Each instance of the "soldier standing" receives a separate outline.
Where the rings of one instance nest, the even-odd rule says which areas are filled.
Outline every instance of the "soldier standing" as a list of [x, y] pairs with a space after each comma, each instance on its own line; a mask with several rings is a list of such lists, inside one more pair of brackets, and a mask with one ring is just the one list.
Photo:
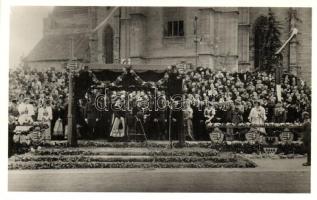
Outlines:
[[307, 162], [302, 164], [304, 165], [302, 166], [310, 166], [311, 164], [311, 122], [309, 117], [309, 113], [307, 112], [303, 112], [304, 124], [303, 138], [303, 142], [305, 150], [307, 153]]

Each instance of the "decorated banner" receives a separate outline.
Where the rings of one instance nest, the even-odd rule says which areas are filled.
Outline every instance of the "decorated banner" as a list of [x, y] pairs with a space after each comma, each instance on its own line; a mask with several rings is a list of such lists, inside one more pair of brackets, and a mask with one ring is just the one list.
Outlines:
[[247, 133], [246, 133], [245, 137], [248, 142], [252, 144], [257, 143], [255, 142], [260, 142], [260, 132], [259, 132], [254, 129], [252, 130], [251, 130]]
[[281, 141], [286, 143], [290, 143], [292, 142], [294, 138], [294, 134], [288, 129], [284, 129], [283, 131], [279, 136]]
[[213, 131], [209, 134], [210, 138], [210, 140], [214, 143], [218, 144], [222, 143], [224, 139], [224, 135], [222, 131], [218, 128], [215, 128], [214, 131]]

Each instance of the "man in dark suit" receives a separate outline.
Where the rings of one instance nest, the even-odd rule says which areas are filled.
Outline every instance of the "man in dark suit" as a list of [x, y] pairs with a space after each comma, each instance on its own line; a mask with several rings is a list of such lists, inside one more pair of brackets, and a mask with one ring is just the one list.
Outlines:
[[97, 135], [95, 135], [96, 127], [96, 122], [98, 122], [99, 118], [98, 111], [95, 106], [94, 99], [91, 93], [90, 95], [89, 93], [88, 98], [88, 102], [87, 102], [84, 110], [85, 122], [87, 123], [88, 127], [88, 136], [89, 138], [93, 138]]

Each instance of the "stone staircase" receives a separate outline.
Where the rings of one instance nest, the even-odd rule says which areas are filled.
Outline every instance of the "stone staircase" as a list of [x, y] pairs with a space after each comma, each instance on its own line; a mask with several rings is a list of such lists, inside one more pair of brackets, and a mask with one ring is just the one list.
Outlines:
[[45, 146], [21, 155], [15, 155], [9, 158], [9, 169], [56, 169], [79, 168], [239, 168], [256, 167], [254, 163], [233, 153], [219, 153], [217, 150], [206, 147], [200, 144], [196, 144], [188, 145], [184, 148], [170, 148], [164, 143], [149, 144], [145, 145], [142, 143], [129, 143], [128, 145], [124, 143], [90, 142], [85, 141], [79, 143], [79, 147], [66, 147], [64, 143], [46, 145]]

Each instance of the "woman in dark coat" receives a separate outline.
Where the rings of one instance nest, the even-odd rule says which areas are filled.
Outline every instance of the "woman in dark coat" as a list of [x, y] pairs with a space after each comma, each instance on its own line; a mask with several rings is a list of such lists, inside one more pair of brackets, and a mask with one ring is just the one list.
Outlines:
[[[51, 131], [52, 135], [52, 139], [64, 139], [65, 127], [65, 126], [67, 122], [67, 106], [65, 106], [65, 105], [62, 98], [60, 97], [58, 100], [57, 104], [53, 107], [53, 111], [52, 126], [51, 125], [52, 129]], [[54, 128], [56, 123], [59, 119], [61, 120], [63, 128], [63, 133], [62, 135], [58, 135], [54, 134]]]

